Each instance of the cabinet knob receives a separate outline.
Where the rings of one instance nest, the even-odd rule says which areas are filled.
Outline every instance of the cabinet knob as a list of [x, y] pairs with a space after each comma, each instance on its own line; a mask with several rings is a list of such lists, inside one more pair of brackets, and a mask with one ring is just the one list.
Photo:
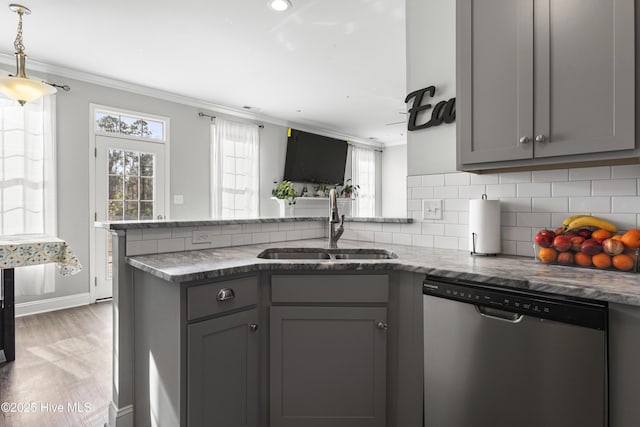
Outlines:
[[229, 288], [221, 288], [218, 292], [216, 296], [216, 298], [218, 302], [222, 302], [231, 300], [235, 298], [235, 294], [233, 290]]
[[546, 139], [545, 135], [541, 134], [537, 135], [535, 138], [536, 143], [537, 142], [545, 142], [546, 140]]
[[528, 136], [524, 136], [519, 139], [520, 144], [526, 144], [530, 142], [530, 138]]
[[254, 323], [250, 324], [250, 330], [253, 332], [257, 331], [259, 327], [258, 324]]
[[386, 330], [388, 329], [388, 324], [384, 322], [378, 322], [377, 324], [377, 328], [379, 329]]

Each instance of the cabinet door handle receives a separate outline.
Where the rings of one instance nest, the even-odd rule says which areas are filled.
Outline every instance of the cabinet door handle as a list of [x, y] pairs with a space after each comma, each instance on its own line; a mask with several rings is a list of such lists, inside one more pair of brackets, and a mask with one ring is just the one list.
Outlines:
[[519, 139], [520, 144], [526, 144], [530, 142], [530, 138], [528, 136], [524, 136]]
[[218, 292], [216, 298], [218, 302], [222, 302], [232, 300], [235, 298], [235, 294], [233, 290], [229, 288], [221, 288]]
[[254, 323], [250, 324], [250, 330], [253, 332], [257, 331], [259, 327], [258, 324]]
[[540, 134], [535, 137], [535, 141], [540, 143], [541, 142], [545, 142], [546, 140], [546, 139], [545, 135], [541, 134]]
[[377, 324], [377, 328], [383, 330], [387, 330], [388, 328], [388, 324], [384, 322], [378, 322]]

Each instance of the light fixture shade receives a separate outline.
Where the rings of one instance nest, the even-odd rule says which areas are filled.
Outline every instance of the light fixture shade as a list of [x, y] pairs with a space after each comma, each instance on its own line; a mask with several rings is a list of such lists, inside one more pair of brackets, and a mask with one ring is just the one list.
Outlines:
[[288, 0], [269, 0], [270, 6], [272, 9], [279, 12], [287, 10], [292, 5], [290, 1]]
[[22, 105], [27, 102], [33, 101], [43, 96], [52, 94], [57, 92], [56, 88], [50, 85], [34, 79], [9, 76], [4, 77], [0, 77], [0, 92], [12, 99], [18, 101]]

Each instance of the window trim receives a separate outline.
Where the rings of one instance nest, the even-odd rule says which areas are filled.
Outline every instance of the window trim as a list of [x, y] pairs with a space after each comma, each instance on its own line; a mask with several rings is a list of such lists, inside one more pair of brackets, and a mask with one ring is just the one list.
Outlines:
[[[109, 107], [105, 107], [95, 104], [91, 104], [92, 110], [92, 126], [93, 134], [108, 137], [115, 137], [123, 139], [128, 139], [147, 142], [163, 144], [168, 142], [169, 128], [169, 118], [162, 116], [158, 116], [146, 113], [141, 113], [134, 111]], [[126, 134], [118, 132], [108, 132], [100, 130], [96, 125], [96, 115], [100, 113], [105, 114], [109, 114], [117, 116], [126, 116], [138, 119], [155, 121], [163, 123], [163, 134], [161, 139], [155, 138], [150, 138], [141, 136]]]

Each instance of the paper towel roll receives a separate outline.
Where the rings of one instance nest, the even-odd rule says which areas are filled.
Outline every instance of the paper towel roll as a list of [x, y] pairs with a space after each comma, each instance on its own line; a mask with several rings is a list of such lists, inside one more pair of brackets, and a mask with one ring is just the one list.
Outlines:
[[500, 204], [499, 200], [490, 200], [484, 199], [474, 199], [469, 201], [469, 249], [472, 254], [499, 254], [501, 250], [500, 220]]

